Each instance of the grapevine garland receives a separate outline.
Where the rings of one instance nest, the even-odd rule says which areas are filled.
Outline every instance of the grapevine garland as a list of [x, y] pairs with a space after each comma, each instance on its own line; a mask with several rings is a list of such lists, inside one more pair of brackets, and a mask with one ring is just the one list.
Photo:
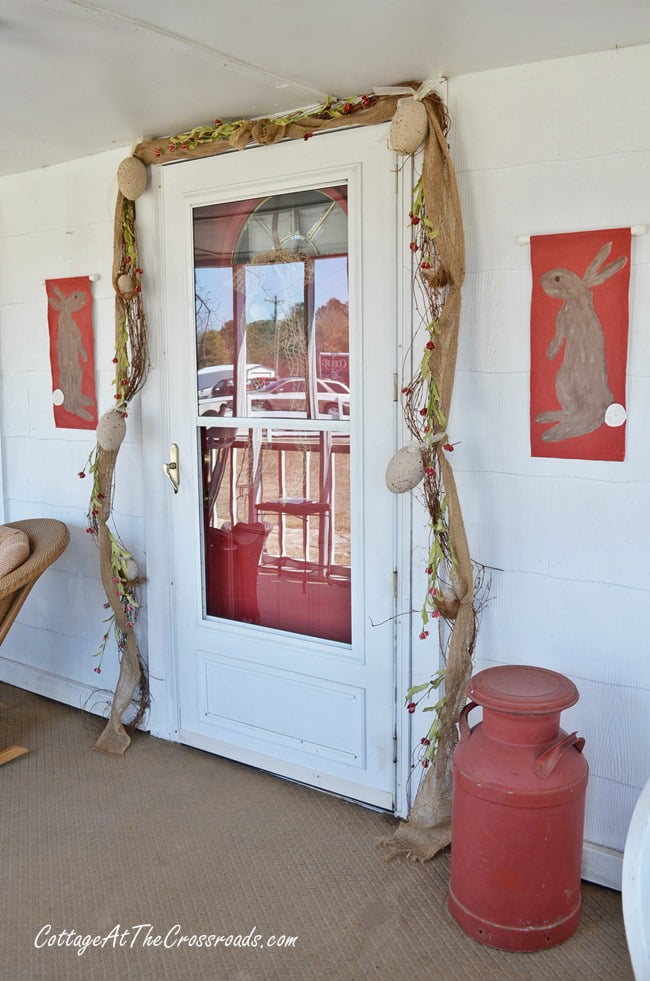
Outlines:
[[[429, 681], [409, 689], [406, 697], [408, 712], [413, 713], [420, 702], [435, 694], [436, 702], [423, 708], [435, 716], [420, 744], [425, 772], [408, 820], [384, 843], [392, 854], [406, 854], [412, 858], [428, 859], [449, 841], [449, 759], [456, 737], [456, 722], [464, 701], [476, 635], [475, 574], [468, 550], [455, 482], [449, 459], [454, 447], [447, 434], [447, 418], [452, 394], [460, 311], [460, 289], [464, 276], [463, 231], [455, 179], [446, 141], [449, 122], [443, 101], [426, 87], [410, 82], [408, 102], [416, 101], [426, 117], [422, 174], [415, 187], [411, 214], [412, 250], [416, 266], [414, 296], [421, 311], [425, 337], [424, 350], [414, 377], [403, 387], [403, 408], [407, 427], [420, 448], [424, 472], [423, 495], [429, 518], [430, 537], [426, 568], [427, 584], [421, 611], [423, 641], [427, 638], [432, 621], [443, 622], [449, 627], [445, 667], [433, 673]], [[284, 139], [310, 139], [316, 132], [351, 125], [371, 125], [392, 120], [391, 135], [401, 108], [397, 95], [381, 94], [338, 100], [329, 97], [321, 106], [268, 119], [225, 121], [218, 119], [176, 135], [143, 141], [135, 148], [131, 162], [139, 166], [214, 155], [253, 144], [270, 145]], [[147, 673], [138, 656], [133, 630], [139, 606], [132, 557], [120, 540], [106, 529], [117, 450], [100, 446], [88, 465], [94, 479], [88, 530], [97, 538], [102, 556], [102, 574], [121, 657], [120, 674], [109, 723], [96, 748], [109, 752], [124, 752], [129, 741], [119, 719], [140, 685], [139, 713], [148, 703]], [[115, 413], [125, 418], [129, 402], [144, 384], [148, 369], [145, 320], [142, 305], [142, 270], [138, 259], [135, 226], [135, 196], [118, 192], [113, 277], [116, 295]], [[108, 637], [108, 630], [97, 653], [101, 660]], [[391, 143], [398, 153], [413, 153], [418, 146], [404, 150]]]
[[234, 149], [240, 150], [252, 143], [260, 145], [272, 145], [284, 139], [298, 139], [309, 140], [316, 132], [348, 125], [371, 125], [389, 120], [394, 114], [398, 99], [394, 96], [363, 95], [338, 100], [331, 96], [320, 106], [283, 115], [253, 120], [243, 119], [225, 122], [218, 118], [211, 123], [197, 126], [186, 132], [163, 138], [145, 140], [134, 149], [134, 156], [146, 164], [161, 164], [177, 159], [188, 159], [214, 155]]
[[[310, 127], [316, 121], [337, 120], [363, 109], [367, 109], [377, 103], [377, 97], [364, 95], [337, 101], [332, 95], [318, 109], [296, 111], [286, 115], [252, 121], [243, 119], [225, 122], [217, 118], [213, 124], [197, 126], [188, 132], [170, 137], [168, 143], [169, 152], [174, 153], [178, 150], [193, 150], [202, 145], [211, 145], [225, 140], [233, 149], [241, 149], [252, 140], [265, 145], [273, 144], [284, 138], [288, 127], [292, 124]], [[309, 139], [313, 134], [308, 127], [303, 134], [303, 139]], [[163, 152], [158, 147], [154, 152], [158, 156]]]
[[[448, 417], [453, 389], [460, 317], [460, 292], [465, 273], [463, 228], [455, 176], [446, 139], [450, 121], [440, 101], [430, 96], [423, 99], [428, 123], [422, 161], [422, 173], [414, 188], [410, 219], [414, 272], [413, 283], [414, 305], [420, 318], [423, 350], [413, 378], [401, 389], [405, 423], [419, 450], [422, 467], [422, 491], [429, 522], [429, 546], [426, 565], [426, 589], [421, 611], [420, 640], [427, 640], [432, 620], [444, 625], [440, 636], [444, 663], [424, 683], [411, 686], [405, 696], [406, 709], [412, 716], [423, 702], [422, 710], [434, 716], [415, 753], [424, 773], [407, 821], [402, 822], [394, 834], [379, 841], [388, 851], [388, 857], [401, 854], [413, 860], [428, 860], [451, 841], [451, 755], [457, 739], [457, 719], [465, 700], [477, 630], [477, 611], [484, 582], [483, 569], [474, 565], [470, 556], [450, 458], [455, 448], [448, 435]], [[395, 492], [415, 487], [415, 478], [409, 483]]]
[[[141, 722], [149, 706], [149, 688], [147, 671], [139, 653], [134, 631], [140, 606], [138, 588], [141, 583], [135, 559], [116, 533], [107, 527], [111, 518], [115, 467], [119, 450], [125, 435], [129, 404], [145, 383], [149, 368], [146, 322], [143, 309], [141, 279], [143, 270], [139, 264], [135, 222], [135, 204], [119, 191], [116, 205], [113, 279], [115, 302], [114, 407], [102, 416], [97, 427], [97, 443], [79, 477], [92, 476], [92, 483], [86, 532], [95, 540], [99, 550], [101, 579], [106, 595], [104, 609], [112, 611], [102, 622], [111, 625], [119, 654], [120, 671], [108, 722], [94, 749], [113, 755], [123, 754], [131, 741], [122, 721], [123, 713], [132, 705], [135, 694], [139, 692], [129, 727], [133, 729]], [[111, 630], [109, 625], [94, 656], [99, 660], [93, 671], [100, 674]]]
[[[126, 629], [130, 631], [134, 628], [140, 606], [138, 587], [141, 581], [138, 576], [137, 566], [132, 555], [120, 540], [117, 534], [109, 530], [108, 535], [110, 546], [110, 565], [115, 592], [127, 618]], [[93, 480], [88, 517], [87, 532], [97, 540], [99, 533], [99, 520], [107, 498], [101, 488], [100, 471], [98, 464], [99, 447], [96, 447], [91, 453], [83, 473], [92, 476]], [[110, 627], [112, 623], [114, 637], [121, 657], [126, 644], [127, 633], [119, 625], [113, 611], [102, 622], [109, 625], [104, 634], [97, 650], [92, 656], [99, 660], [94, 670], [99, 675], [110, 634]], [[144, 713], [144, 705], [139, 705], [138, 722]], [[112, 610], [111, 602], [105, 601], [104, 610]]]
[[[420, 611], [422, 626], [419, 636], [420, 641], [428, 639], [430, 620], [436, 620], [445, 612], [441, 579], [443, 567], [453, 562], [447, 519], [447, 505], [437, 460], [440, 444], [444, 452], [452, 452], [454, 448], [447, 435], [447, 421], [431, 366], [431, 353], [435, 350], [440, 331], [441, 285], [438, 281], [440, 261], [436, 246], [438, 230], [426, 213], [422, 180], [421, 176], [414, 186], [412, 209], [409, 213], [411, 232], [410, 246], [416, 268], [414, 279], [415, 308], [419, 311], [426, 340], [418, 368], [412, 380], [402, 390], [403, 415], [409, 432], [419, 443], [424, 468], [423, 487], [424, 504], [429, 518], [429, 548], [425, 570], [427, 579], [423, 603]], [[434, 712], [434, 717], [420, 743], [419, 761], [425, 769], [435, 757], [440, 729], [440, 719], [445, 700], [444, 694], [433, 704], [427, 704], [422, 712]], [[429, 681], [411, 686], [406, 692], [405, 702], [408, 713], [413, 714], [420, 702], [426, 701], [444, 685], [446, 670], [442, 668], [434, 673]]]

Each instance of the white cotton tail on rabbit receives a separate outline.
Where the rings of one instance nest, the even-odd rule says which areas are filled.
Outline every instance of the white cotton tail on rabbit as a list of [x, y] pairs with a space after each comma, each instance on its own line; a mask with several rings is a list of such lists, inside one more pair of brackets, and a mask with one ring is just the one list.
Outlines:
[[603, 424], [607, 410], [615, 402], [608, 379], [604, 331], [594, 307], [592, 289], [608, 280], [626, 265], [627, 257], [623, 256], [602, 267], [612, 248], [612, 241], [604, 245], [590, 263], [583, 277], [567, 269], [559, 268], [549, 270], [540, 278], [541, 285], [547, 295], [564, 301], [556, 317], [555, 334], [547, 350], [547, 358], [553, 360], [564, 346], [563, 358], [555, 379], [555, 389], [561, 409], [544, 412], [536, 416], [537, 423], [556, 423], [540, 435], [543, 441], [554, 442], [589, 434]]

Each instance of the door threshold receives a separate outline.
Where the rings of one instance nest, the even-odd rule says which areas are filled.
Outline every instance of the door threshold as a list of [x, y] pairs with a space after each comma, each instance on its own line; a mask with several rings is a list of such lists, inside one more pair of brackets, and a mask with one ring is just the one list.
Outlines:
[[[317, 772], [311, 767], [283, 761], [236, 746], [232, 746], [187, 730], [180, 730], [179, 741], [184, 744], [230, 761], [243, 764], [257, 770], [319, 792], [327, 793], [338, 798], [367, 807], [382, 813], [394, 814], [394, 798], [390, 792], [357, 785], [351, 780]], [[311, 781], [308, 777], [318, 780], [327, 780], [330, 785], [326, 786]], [[361, 791], [367, 794], [365, 799], [356, 795]]]

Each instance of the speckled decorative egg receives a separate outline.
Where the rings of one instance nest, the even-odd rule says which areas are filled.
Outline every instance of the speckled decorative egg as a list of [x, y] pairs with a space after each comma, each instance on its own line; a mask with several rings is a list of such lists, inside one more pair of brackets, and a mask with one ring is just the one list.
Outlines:
[[131, 275], [124, 273], [117, 278], [117, 288], [119, 293], [123, 299], [128, 300], [132, 299], [135, 294], [135, 285]]
[[121, 412], [116, 409], [111, 409], [103, 414], [98, 423], [96, 433], [98, 445], [103, 449], [107, 451], [114, 451], [119, 448], [126, 434], [126, 422]]
[[426, 110], [422, 102], [410, 97], [399, 99], [398, 105], [391, 124], [389, 135], [389, 144], [392, 150], [401, 155], [407, 155], [415, 153], [425, 139], [428, 128], [428, 122]]
[[415, 442], [400, 449], [389, 462], [386, 471], [386, 485], [391, 493], [400, 494], [413, 489], [424, 478], [424, 466], [420, 446]]
[[117, 173], [117, 179], [118, 187], [124, 197], [134, 202], [145, 191], [147, 184], [147, 169], [143, 162], [137, 158], [132, 156], [124, 159], [119, 165]]
[[137, 564], [134, 558], [130, 557], [131, 558], [126, 559], [124, 567], [126, 576], [129, 581], [132, 581], [138, 578], [139, 572]]

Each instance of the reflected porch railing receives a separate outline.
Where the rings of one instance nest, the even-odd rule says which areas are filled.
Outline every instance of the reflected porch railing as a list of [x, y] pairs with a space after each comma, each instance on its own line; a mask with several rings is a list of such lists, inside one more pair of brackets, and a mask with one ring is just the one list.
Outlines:
[[268, 529], [262, 564], [329, 575], [350, 575], [349, 435], [324, 430], [311, 432], [256, 426], [245, 430], [228, 427], [206, 427], [202, 431], [205, 528], [232, 528], [239, 522], [250, 524], [266, 523]]

